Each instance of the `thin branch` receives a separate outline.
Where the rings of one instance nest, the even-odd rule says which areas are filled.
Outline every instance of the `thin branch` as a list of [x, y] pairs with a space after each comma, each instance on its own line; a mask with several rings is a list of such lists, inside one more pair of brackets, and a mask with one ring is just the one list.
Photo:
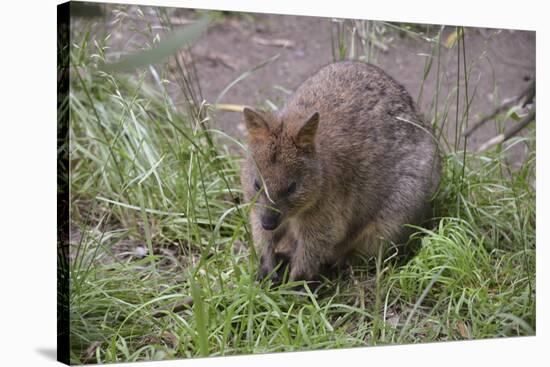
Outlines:
[[503, 104], [496, 108], [493, 112], [486, 116], [466, 130], [463, 134], [464, 138], [469, 136], [482, 125], [504, 111], [515, 105], [520, 103], [521, 100], [525, 100], [522, 105], [524, 108], [527, 104], [531, 103], [535, 95], [536, 91], [535, 79], [533, 77], [533, 80], [525, 90], [516, 97], [509, 101]]
[[503, 133], [498, 135], [491, 139], [486, 142], [479, 147], [477, 151], [478, 153], [486, 150], [509, 139], [510, 138], [515, 135], [536, 118], [536, 112], [537, 111], [533, 110], [519, 123], [510, 128]]

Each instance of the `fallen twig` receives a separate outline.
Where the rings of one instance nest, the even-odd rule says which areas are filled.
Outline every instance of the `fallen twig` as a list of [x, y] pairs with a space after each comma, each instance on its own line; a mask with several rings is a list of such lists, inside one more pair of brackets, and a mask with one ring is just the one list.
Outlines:
[[243, 112], [243, 110], [245, 106], [244, 105], [234, 104], [222, 103], [218, 103], [214, 105], [215, 109], [220, 110], [232, 112]]

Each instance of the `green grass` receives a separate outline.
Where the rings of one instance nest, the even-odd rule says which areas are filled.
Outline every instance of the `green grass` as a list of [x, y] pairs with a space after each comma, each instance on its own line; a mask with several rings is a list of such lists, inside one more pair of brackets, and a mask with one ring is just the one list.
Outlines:
[[[249, 207], [240, 201], [239, 157], [232, 155], [228, 147], [214, 143], [219, 134], [204, 119], [210, 115], [206, 105], [186, 106], [185, 113], [175, 107], [168, 94], [157, 84], [152, 83], [149, 69], [130, 74], [109, 74], [100, 70], [109, 40], [83, 31], [78, 32], [71, 49], [70, 138], [70, 173], [72, 242], [70, 260], [71, 363], [117, 362], [274, 352], [525, 335], [535, 334], [535, 149], [534, 130], [488, 153], [476, 155], [457, 150], [445, 154], [441, 190], [434, 200], [434, 224], [416, 233], [417, 253], [404, 259], [398, 248], [389, 247], [377, 256], [343, 270], [312, 293], [307, 287], [299, 292], [289, 283], [273, 289], [255, 280], [257, 260], [251, 246], [247, 215]], [[512, 169], [507, 160], [507, 151], [513, 144], [524, 148], [526, 157], [519, 169]], [[176, 83], [177, 76], [159, 69], [160, 78]], [[444, 123], [436, 108], [434, 123], [439, 127]], [[455, 96], [446, 96], [448, 104]]]

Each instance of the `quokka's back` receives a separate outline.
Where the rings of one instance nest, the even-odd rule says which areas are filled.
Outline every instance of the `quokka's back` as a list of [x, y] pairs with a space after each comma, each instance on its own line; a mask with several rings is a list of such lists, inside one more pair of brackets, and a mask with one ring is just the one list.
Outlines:
[[405, 240], [408, 232], [404, 224], [419, 224], [428, 206], [429, 200], [439, 182], [440, 163], [431, 127], [418, 112], [414, 103], [406, 90], [378, 67], [359, 62], [340, 62], [323, 67], [300, 86], [279, 113], [275, 114], [245, 110], [245, 121], [248, 129], [251, 154], [243, 170], [242, 180], [247, 199], [251, 199], [262, 188], [251, 216], [255, 242], [262, 252], [262, 273], [269, 272], [276, 262], [278, 247], [285, 247], [290, 265], [292, 279], [313, 279], [322, 265], [332, 265], [340, 261], [352, 250], [371, 252], [378, 246], [380, 237], [393, 242]]

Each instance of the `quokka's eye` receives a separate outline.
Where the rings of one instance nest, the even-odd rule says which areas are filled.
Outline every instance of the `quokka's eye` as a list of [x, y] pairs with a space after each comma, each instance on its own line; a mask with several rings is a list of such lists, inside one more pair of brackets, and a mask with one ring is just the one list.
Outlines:
[[254, 179], [254, 189], [257, 191], [259, 191], [261, 187], [261, 186], [260, 182], [256, 179], [255, 181]]
[[294, 193], [296, 190], [296, 182], [292, 182], [288, 187], [287, 189], [287, 193], [290, 194]]

